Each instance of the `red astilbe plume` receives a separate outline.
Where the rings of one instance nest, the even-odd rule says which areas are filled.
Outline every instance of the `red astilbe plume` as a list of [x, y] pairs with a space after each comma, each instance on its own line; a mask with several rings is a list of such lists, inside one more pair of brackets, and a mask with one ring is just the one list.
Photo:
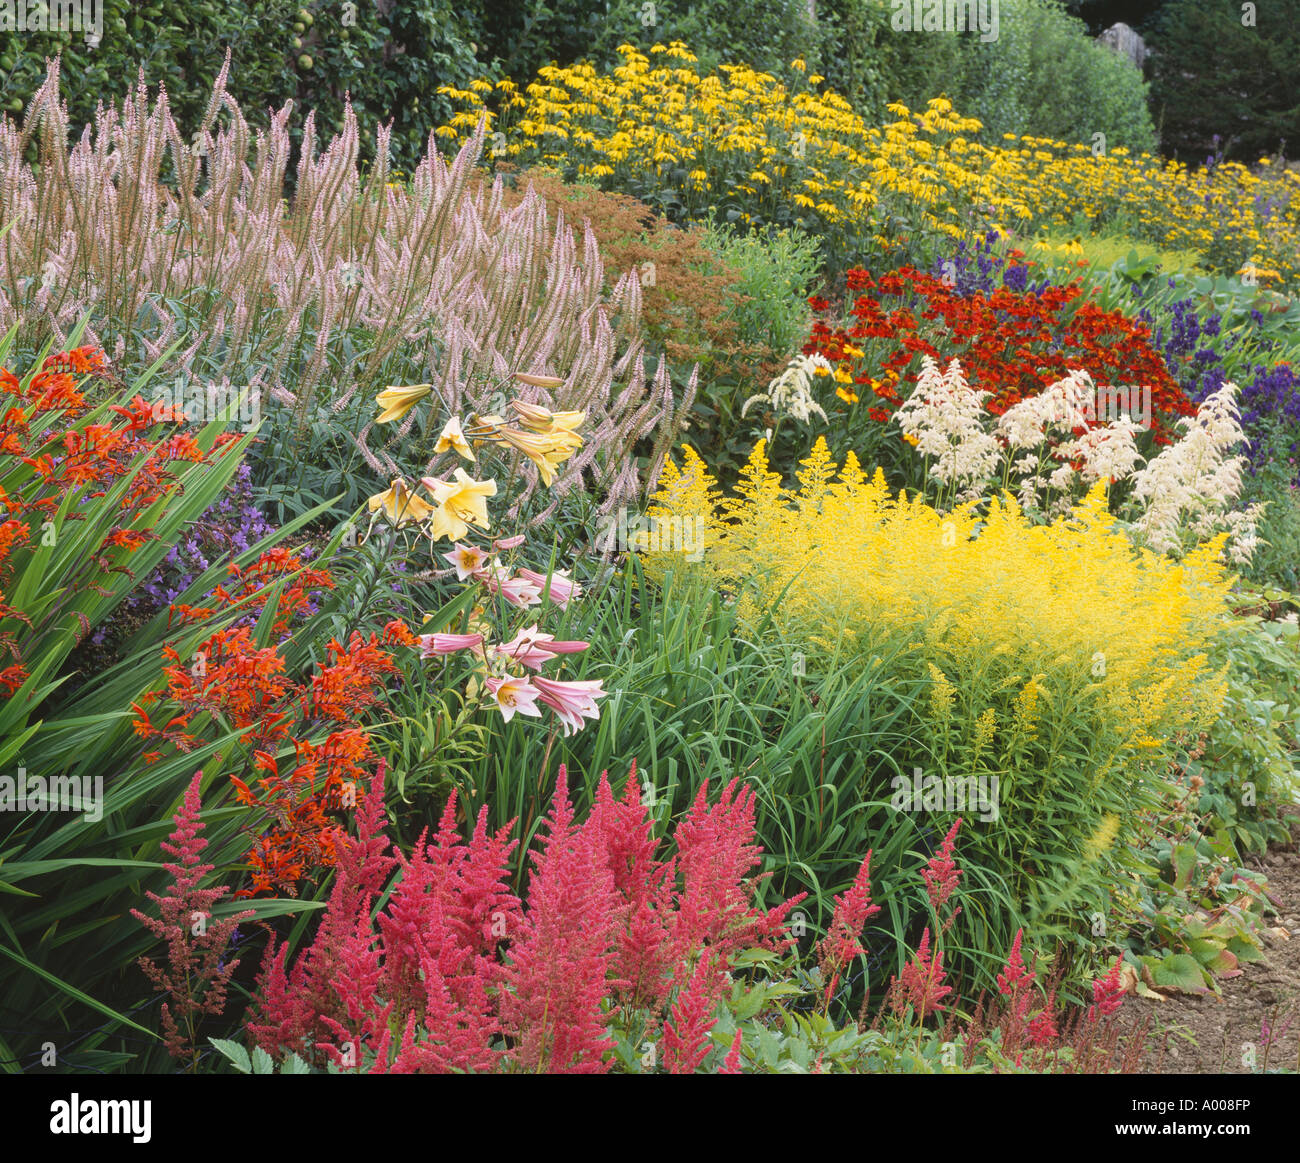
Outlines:
[[1088, 1010], [1088, 1020], [1095, 1023], [1099, 1015], [1105, 1017], [1113, 1014], [1123, 1005], [1125, 990], [1120, 980], [1120, 971], [1123, 959], [1122, 955], [1117, 957], [1115, 962], [1105, 976], [1093, 981], [1093, 993], [1094, 1003]]
[[828, 1006], [843, 969], [855, 958], [866, 953], [859, 939], [867, 921], [882, 909], [871, 902], [870, 864], [872, 853], [870, 849], [858, 870], [853, 883], [846, 892], [836, 896], [832, 922], [818, 948], [819, 963], [827, 983], [824, 996], [824, 1008]]
[[652, 834], [653, 822], [640, 797], [634, 759], [621, 801], [615, 800], [605, 771], [601, 776], [588, 826], [597, 834], [624, 906], [617, 936], [616, 976], [629, 983], [621, 998], [632, 1008], [660, 1009], [672, 989], [675, 964], [672, 936], [676, 861], [661, 862], [655, 858], [657, 843]]
[[239, 923], [255, 915], [250, 909], [216, 921], [212, 916], [214, 905], [228, 893], [228, 886], [201, 888], [200, 884], [214, 866], [200, 861], [207, 842], [202, 836], [200, 789], [203, 773], [198, 770], [188, 785], [180, 811], [174, 817], [175, 829], [160, 848], [177, 859], [162, 866], [173, 879], [165, 895], [146, 894], [159, 908], [160, 917], [152, 917], [132, 908], [131, 914], [167, 945], [167, 968], [160, 967], [147, 956], [137, 962], [156, 988], [170, 998], [161, 1007], [165, 1047], [174, 1058], [190, 1060], [190, 1070], [197, 1066], [198, 1052], [194, 1042], [197, 1023], [203, 1015], [219, 1015], [223, 1012], [230, 977], [240, 962], [222, 960]]
[[1055, 991], [1049, 993], [1045, 1006], [1031, 1019], [1026, 1028], [1026, 1036], [1031, 1045], [1039, 1049], [1053, 1046], [1059, 1034], [1055, 1016]]
[[664, 1066], [668, 1074], [692, 1074], [700, 1067], [710, 1048], [709, 1032], [717, 1022], [714, 1013], [725, 987], [726, 976], [708, 955], [700, 957], [686, 985], [681, 989], [663, 1026]]
[[[1013, 1052], [1028, 1033], [1028, 1010], [1034, 998], [1036, 977], [1035, 971], [1025, 966], [1021, 952], [1023, 929], [1018, 929], [1010, 951], [1006, 968], [997, 977], [1000, 993], [1009, 999], [1003, 1021], [1003, 1041], [1008, 1052]], [[1039, 1031], [1043, 1028], [1039, 1021]]]
[[568, 795], [566, 766], [561, 765], [542, 850], [533, 854], [533, 867], [519, 939], [512, 944], [505, 976], [507, 991], [502, 998], [503, 1025], [514, 1041], [517, 1064], [530, 1072], [603, 1073], [611, 1067], [605, 1056], [616, 1046], [602, 1002], [607, 995], [621, 900], [599, 844], [599, 833], [594, 827], [575, 828]]
[[[937, 917], [939, 909], [947, 902], [957, 887], [962, 874], [953, 857], [956, 835], [963, 821], [959, 817], [948, 832], [937, 853], [932, 856], [922, 873], [927, 889], [927, 894]], [[944, 923], [942, 931], [946, 932], [961, 910], [957, 907]]]
[[422, 836], [411, 859], [402, 863], [402, 876], [378, 922], [384, 941], [387, 993], [424, 1015], [420, 1027], [408, 1020], [401, 1048], [391, 1067], [392, 1072], [446, 1073], [453, 1070], [487, 1072], [494, 1069], [500, 1054], [491, 1047], [501, 1032], [494, 999], [500, 987], [503, 969], [496, 957], [497, 942], [518, 931], [522, 907], [508, 888], [509, 857], [517, 842], [506, 838], [512, 824], [493, 834], [487, 830], [487, 807], [482, 808], [469, 844], [464, 843], [455, 827], [456, 799], [454, 791], [443, 813], [435, 844]]
[[931, 959], [930, 948], [930, 934], [928, 926], [924, 931], [921, 942], [913, 958], [904, 966], [901, 975], [891, 980], [891, 1003], [895, 1013], [902, 1015], [910, 1004], [919, 1021], [923, 1022], [930, 1013], [941, 1011], [945, 1008], [940, 1002], [946, 995], [952, 992], [952, 988], [943, 984], [942, 951], [936, 951]]
[[410, 860], [401, 859], [402, 874], [386, 910], [377, 920], [385, 939], [388, 977], [393, 990], [418, 995], [423, 956], [431, 951], [443, 959], [454, 950], [456, 973], [485, 973], [491, 985], [498, 968], [496, 948], [498, 941], [518, 933], [521, 903], [509, 889], [509, 857], [518, 842], [507, 837], [513, 823], [491, 834], [487, 827], [488, 807], [482, 807], [470, 843], [464, 843], [456, 826], [457, 795], [454, 789], [443, 811], [439, 828], [433, 843], [422, 833]]
[[738, 1028], [735, 1033], [730, 1049], [722, 1066], [717, 1073], [722, 1074], [738, 1075], [742, 1073], [741, 1063], [742, 1031]]
[[687, 816], [677, 825], [675, 836], [683, 885], [676, 901], [675, 957], [681, 961], [706, 942], [720, 957], [749, 946], [784, 950], [793, 940], [784, 932], [786, 915], [808, 894], [802, 893], [765, 913], [752, 910], [751, 895], [759, 879], [749, 875], [759, 865], [761, 848], [753, 842], [755, 827], [754, 789], [733, 778], [714, 806], [707, 803], [708, 781], [704, 781]]
[[373, 1054], [372, 1073], [382, 1073], [387, 1061], [391, 1037], [390, 1020], [396, 1005], [383, 988], [382, 952], [376, 947], [376, 937], [369, 915], [370, 900], [366, 898], [349, 934], [335, 950], [334, 962], [336, 969], [332, 984], [345, 1016], [344, 1020], [322, 1013], [319, 1020], [334, 1036], [332, 1040], [318, 1040], [315, 1048], [341, 1069], [361, 1072], [369, 1049]]

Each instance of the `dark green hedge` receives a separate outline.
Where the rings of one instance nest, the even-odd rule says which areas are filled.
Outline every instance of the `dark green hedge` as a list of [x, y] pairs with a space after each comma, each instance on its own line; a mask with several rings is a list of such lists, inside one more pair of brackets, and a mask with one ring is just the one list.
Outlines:
[[44, 78], [46, 59], [62, 52], [62, 90], [75, 127], [92, 120], [98, 100], [120, 98], [142, 65], [151, 87], [163, 82], [180, 125], [187, 130], [200, 120], [212, 85], [229, 47], [233, 62], [228, 88], [251, 121], [264, 124], [267, 111], [293, 99], [301, 112], [314, 107], [324, 132], [340, 124], [345, 96], [348, 92], [367, 132], [380, 120], [392, 119], [394, 164], [406, 165], [421, 153], [430, 128], [448, 116], [451, 107], [435, 93], [438, 85], [462, 83], [489, 70], [475, 57], [484, 38], [481, 5], [449, 0], [354, 0], [321, 0], [303, 5], [302, 0], [254, 0], [242, 3], [128, 3], [123, 0], [104, 0], [103, 40], [90, 48], [79, 34], [7, 33], [0, 61], [0, 102], [10, 114], [21, 109]]

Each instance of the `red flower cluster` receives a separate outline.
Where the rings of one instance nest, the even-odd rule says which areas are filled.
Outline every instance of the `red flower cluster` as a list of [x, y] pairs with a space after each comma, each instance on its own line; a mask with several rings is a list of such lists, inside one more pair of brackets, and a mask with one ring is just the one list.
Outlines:
[[[620, 1006], [643, 1011], [661, 1028], [666, 1070], [692, 1072], [707, 1056], [714, 1014], [734, 952], [748, 947], [785, 948], [785, 917], [802, 896], [766, 912], [754, 907], [754, 795], [734, 781], [712, 805], [704, 789], [676, 831], [677, 855], [658, 860], [652, 820], [640, 801], [634, 767], [622, 800], [616, 800], [603, 773], [593, 809], [582, 823], [575, 820], [563, 767], [524, 901], [509, 891], [510, 827], [489, 833], [484, 809], [467, 844], [458, 832], [454, 795], [432, 843], [422, 836], [410, 859], [385, 854], [382, 767], [358, 816], [358, 839], [342, 841], [332, 897], [313, 942], [289, 967], [287, 946], [268, 948], [248, 1029], [257, 1044], [276, 1056], [288, 1049], [370, 1072], [491, 1071], [507, 1060], [517, 1069], [569, 1073], [605, 1073], [612, 1064], [611, 1018]], [[371, 906], [399, 864], [401, 871], [383, 911], [372, 921]], [[739, 1070], [740, 1040], [734, 1039], [725, 1064], [727, 1073]]]
[[[938, 278], [906, 266], [877, 280], [858, 267], [848, 274], [848, 289], [860, 292], [851, 311], [853, 322], [837, 328], [821, 318], [815, 321], [805, 354], [819, 353], [851, 372], [855, 384], [867, 386], [877, 397], [867, 410], [872, 418], [885, 423], [902, 400], [901, 384], [917, 382], [921, 355], [931, 355], [941, 366], [958, 357], [970, 386], [993, 393], [985, 405], [994, 416], [1027, 397], [1034, 396], [1072, 370], [1085, 369], [1099, 386], [1150, 386], [1155, 440], [1167, 444], [1172, 434], [1172, 418], [1193, 414], [1194, 408], [1168, 370], [1145, 325], [1083, 298], [1081, 285], [1051, 286], [1041, 293], [999, 289], [961, 294]], [[889, 354], [877, 363], [850, 353], [868, 339], [884, 340]], [[825, 299], [815, 298], [809, 301], [821, 313], [830, 307]]]
[[860, 938], [867, 921], [882, 909], [871, 902], [870, 864], [872, 853], [868, 851], [849, 889], [844, 893], [836, 896], [832, 922], [818, 948], [820, 967], [827, 983], [824, 991], [823, 1008], [827, 1008], [843, 969], [854, 958], [865, 954]]
[[167, 967], [162, 967], [146, 956], [137, 962], [156, 989], [169, 995], [161, 1007], [165, 1046], [173, 1057], [190, 1059], [191, 1068], [197, 1065], [196, 1024], [205, 1014], [218, 1015], [223, 1011], [229, 982], [240, 961], [223, 959], [238, 924], [254, 915], [251, 909], [218, 919], [212, 916], [215, 904], [227, 893], [227, 886], [199, 887], [214, 866], [200, 860], [208, 841], [202, 838], [200, 790], [203, 772], [194, 775], [186, 791], [181, 809], [174, 818], [175, 829], [161, 847], [176, 859], [162, 867], [173, 879], [164, 896], [151, 891], [146, 894], [159, 910], [157, 918], [132, 908], [131, 914], [167, 945]]

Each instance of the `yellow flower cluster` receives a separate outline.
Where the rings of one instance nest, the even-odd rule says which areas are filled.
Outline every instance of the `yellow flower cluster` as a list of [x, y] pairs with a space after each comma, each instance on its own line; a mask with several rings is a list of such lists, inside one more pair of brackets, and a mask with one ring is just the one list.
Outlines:
[[445, 87], [439, 91], [467, 106], [453, 117], [442, 135], [464, 142], [485, 117], [495, 154], [554, 164], [626, 189], [648, 179], [664, 187], [678, 187], [689, 212], [702, 213], [728, 198], [747, 206], [741, 218], [788, 221], [802, 214], [823, 224], [870, 223], [882, 202], [904, 199], [927, 227], [956, 237], [964, 233], [973, 210], [1019, 220], [1029, 215], [1020, 197], [999, 195], [997, 158], [981, 172], [967, 164], [970, 145], [961, 135], [980, 129], [980, 122], [956, 116], [947, 100], [934, 99], [922, 115], [891, 105], [898, 119], [882, 127], [869, 126], [838, 93], [820, 90], [823, 77], [801, 75], [789, 87], [772, 75], [741, 66], [724, 66], [715, 74], [701, 75], [687, 47], [678, 42], [649, 50], [666, 58], [658, 67], [630, 45], [620, 47], [624, 63], [605, 75], [588, 64], [543, 68], [522, 94], [508, 82], [500, 83], [499, 114], [486, 105], [481, 92]]
[[1121, 147], [1107, 150], [1027, 137], [991, 144], [975, 140], [981, 122], [958, 115], [946, 99], [934, 99], [919, 114], [898, 103], [888, 107], [895, 121], [870, 126], [839, 96], [795, 64], [789, 83], [739, 64], [703, 76], [687, 46], [676, 42], [642, 53], [628, 45], [620, 47], [623, 63], [606, 74], [587, 64], [546, 67], [522, 92], [509, 80], [439, 90], [465, 106], [438, 134], [464, 142], [486, 118], [493, 156], [547, 163], [634, 194], [673, 190], [686, 217], [703, 218], [723, 204], [737, 208], [742, 220], [802, 224], [855, 246], [891, 246], [914, 231], [959, 237], [976, 230], [1070, 225], [1079, 213], [1166, 248], [1196, 251], [1221, 270], [1252, 270], [1262, 284], [1300, 282], [1300, 175], [1287, 169], [1226, 164], [1196, 172], [1145, 154], [1135, 158]]
[[1300, 172], [1261, 160], [1253, 169], [1232, 161], [1192, 170], [1181, 163], [1146, 154], [1132, 156], [1122, 146], [1096, 156], [1091, 146], [1009, 135], [1003, 150], [1015, 182], [1030, 198], [1036, 225], [1069, 227], [1081, 214], [1096, 224], [1112, 224], [1132, 237], [1147, 240], [1167, 250], [1196, 252], [1221, 272], [1253, 275], [1261, 286], [1295, 286], [1300, 280]]
[[[982, 516], [970, 505], [944, 515], [918, 497], [890, 496], [882, 472], [869, 479], [851, 452], [839, 470], [821, 438], [798, 474], [799, 488], [791, 493], [768, 467], [763, 441], [758, 443], [732, 496], [716, 504], [715, 483], [688, 449], [685, 468], [671, 472], [654, 500], [651, 516], [702, 518], [710, 533], [699, 565], [711, 583], [734, 593], [749, 585], [755, 613], [770, 614], [781, 633], [832, 658], [893, 659], [891, 673], [912, 677], [928, 695], [931, 722], [968, 724], [967, 751], [984, 748], [1002, 723], [1022, 737], [1058, 738], [1065, 720], [1105, 724], [1119, 755], [1146, 754], [1180, 731], [1197, 728], [1216, 714], [1223, 695], [1222, 677], [1210, 672], [1206, 651], [1224, 621], [1230, 579], [1215, 560], [1222, 539], [1206, 544], [1180, 562], [1134, 548], [1110, 514], [1100, 485], [1064, 517], [1049, 525], [1031, 525], [1009, 495], [988, 501]], [[673, 555], [662, 551], [645, 562], [653, 575], [673, 564]], [[1005, 721], [988, 710], [1001, 705]]]

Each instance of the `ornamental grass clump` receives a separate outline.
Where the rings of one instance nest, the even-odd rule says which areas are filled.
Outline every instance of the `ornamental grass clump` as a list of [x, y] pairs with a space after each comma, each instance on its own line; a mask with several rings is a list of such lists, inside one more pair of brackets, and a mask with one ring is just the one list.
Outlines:
[[[373, 166], [364, 167], [358, 121], [348, 107], [339, 133], [322, 141], [314, 114], [303, 120], [301, 156], [290, 174], [292, 101], [272, 114], [266, 131], [253, 132], [219, 73], [202, 123], [182, 126], [175, 121], [165, 90], [152, 99], [142, 78], [120, 103], [106, 104], [86, 129], [69, 123], [55, 62], [21, 121], [0, 120], [0, 225], [18, 223], [0, 241], [0, 330], [16, 327], [20, 351], [85, 319], [87, 340], [104, 348], [119, 371], [158, 365], [154, 391], [173, 380], [237, 386], [279, 423], [266, 425], [254, 468], [260, 479], [292, 509], [308, 481], [322, 499], [362, 471], [368, 399], [386, 384], [424, 380], [450, 412], [491, 411], [497, 388], [514, 370], [558, 375], [560, 383], [543, 403], [589, 414], [588, 448], [561, 473], [559, 491], [592, 489], [613, 509], [638, 499], [644, 483], [628, 466], [627, 449], [646, 440], [651, 479], [690, 407], [694, 384], [675, 395], [665, 366], [650, 374], [644, 365], [639, 271], [607, 272], [591, 230], [566, 228], [530, 190], [507, 205], [504, 186], [475, 172], [485, 141], [477, 135], [451, 160], [431, 150], [401, 183], [388, 166], [388, 130], [378, 129]], [[41, 146], [39, 166], [23, 160], [32, 142]]]
[[[908, 729], [891, 757], [863, 761], [855, 792], [866, 802], [889, 802], [898, 811], [933, 813], [938, 834], [952, 822], [957, 791], [975, 806], [970, 848], [983, 873], [1001, 881], [1015, 909], [1034, 921], [1074, 904], [1100, 883], [1110, 851], [1123, 842], [1146, 793], [1142, 776], [1158, 772], [1182, 735], [1214, 720], [1224, 682], [1207, 659], [1224, 619], [1230, 579], [1216, 560], [1223, 536], [1193, 549], [1178, 563], [1134, 545], [1109, 512], [1101, 483], [1050, 524], [1033, 524], [1009, 493], [941, 513], [918, 496], [890, 495], [882, 472], [869, 479], [851, 453], [839, 468], [820, 439], [789, 490], [769, 467], [760, 440], [732, 496], [719, 500], [704, 464], [688, 448], [682, 466], [666, 470], [651, 515], [660, 521], [704, 513], [703, 560], [693, 566], [665, 552], [646, 557], [650, 572], [692, 570], [735, 599], [743, 623], [779, 633], [806, 654], [806, 667], [832, 667], [854, 658], [878, 675]], [[1122, 823], [1102, 848], [1089, 842], [1111, 815]]]

